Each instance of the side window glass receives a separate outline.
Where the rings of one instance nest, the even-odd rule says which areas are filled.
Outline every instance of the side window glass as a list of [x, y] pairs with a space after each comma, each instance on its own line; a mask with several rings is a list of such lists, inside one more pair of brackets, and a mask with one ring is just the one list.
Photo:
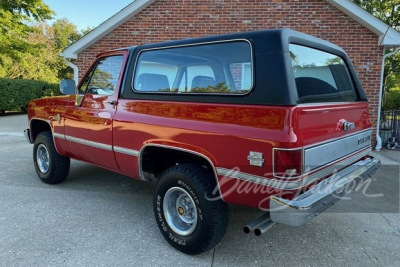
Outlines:
[[86, 90], [91, 77], [95, 68], [95, 66], [94, 66], [87, 75], [84, 80], [79, 89], [80, 94], [84, 94]]
[[151, 91], [155, 90], [161, 92], [170, 92], [172, 84], [173, 84], [178, 71], [178, 66], [169, 64], [163, 64], [156, 62], [147, 61], [143, 61], [140, 68], [137, 73], [136, 86], [137, 90], [145, 92]]
[[201, 65], [197, 66], [190, 66], [186, 68], [185, 74], [183, 78], [179, 87], [179, 92], [201, 92], [216, 86], [215, 76], [212, 68], [208, 65]]
[[243, 91], [248, 91], [251, 89], [252, 85], [252, 70], [250, 61], [245, 63], [231, 63], [229, 66], [230, 71], [233, 79], [236, 90]]
[[86, 78], [81, 87], [81, 91], [85, 90], [85, 93], [89, 94], [108, 95], [113, 95], [117, 87], [119, 79], [121, 73], [121, 69], [124, 61], [124, 55], [118, 55], [116, 56], [112, 56], [101, 58], [98, 62], [96, 66]]
[[132, 83], [134, 91], [140, 93], [154, 93], [199, 94], [231, 94], [242, 95], [248, 93], [253, 86], [253, 67], [251, 45], [246, 41], [229, 41], [228, 42], [190, 45], [179, 47], [170, 47], [151, 50], [145, 50], [140, 53], [136, 65], [134, 77]]

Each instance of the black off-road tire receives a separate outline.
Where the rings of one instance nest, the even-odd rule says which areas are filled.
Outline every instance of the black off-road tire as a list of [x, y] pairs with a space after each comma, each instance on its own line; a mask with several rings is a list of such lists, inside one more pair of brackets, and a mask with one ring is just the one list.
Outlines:
[[[192, 164], [183, 164], [181, 165], [173, 166], [166, 170], [161, 176], [158, 182], [154, 193], [153, 204], [155, 218], [159, 228], [164, 237], [173, 247], [182, 252], [193, 255], [201, 253], [213, 248], [221, 241], [225, 234], [228, 224], [229, 216], [228, 205], [216, 195], [211, 195], [216, 188], [216, 182], [208, 170], [200, 166]], [[194, 220], [193, 223], [187, 223], [188, 218]], [[175, 213], [175, 225], [171, 215]], [[177, 203], [181, 203], [180, 200], [186, 198], [181, 206]], [[196, 214], [196, 220], [190, 218]], [[175, 198], [177, 202], [170, 205], [168, 203], [174, 202]]]
[[[70, 159], [67, 157], [61, 155], [56, 151], [53, 140], [51, 132], [47, 131], [45, 132], [41, 132], [36, 138], [34, 143], [33, 152], [33, 157], [35, 169], [39, 177], [44, 183], [51, 184], [55, 184], [63, 182], [67, 177], [69, 172], [70, 166]], [[46, 164], [40, 164], [44, 162]], [[37, 158], [44, 157], [41, 159]]]

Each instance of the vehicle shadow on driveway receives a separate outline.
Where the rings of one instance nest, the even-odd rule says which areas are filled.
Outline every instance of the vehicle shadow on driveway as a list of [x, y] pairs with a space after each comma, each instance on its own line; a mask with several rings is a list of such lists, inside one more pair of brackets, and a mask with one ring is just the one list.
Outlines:
[[[261, 237], [256, 237], [252, 232], [248, 235], [243, 233], [243, 226], [263, 213], [257, 209], [233, 205], [230, 205], [230, 223], [225, 237], [216, 248], [211, 261], [216, 265], [266, 265], [280, 262], [284, 265], [321, 264], [328, 262], [339, 264], [347, 264], [351, 262], [361, 262], [366, 264], [388, 262], [391, 257], [399, 258], [394, 253], [394, 249], [377, 249], [378, 244], [387, 244], [389, 238], [393, 242], [397, 242], [400, 238], [400, 233], [391, 228], [387, 223], [386, 219], [378, 214], [360, 213], [344, 208], [352, 202], [345, 201], [337, 203], [337, 208], [318, 217], [302, 227], [293, 227], [277, 224]], [[147, 242], [157, 242], [156, 247], [161, 250], [188, 260], [199, 263], [210, 259], [212, 251], [194, 257], [188, 256], [174, 250], [164, 240], [157, 227], [152, 210], [152, 195], [154, 184], [135, 180], [125, 176], [116, 174], [98, 167], [74, 161], [72, 165], [70, 176], [64, 184], [60, 185], [60, 189], [94, 191], [101, 194], [106, 194], [115, 201], [120, 202], [116, 207], [123, 210], [139, 219], [129, 222], [130, 227], [138, 227], [137, 231], [148, 233]], [[373, 244], [369, 243], [371, 239], [375, 240]], [[399, 170], [394, 168], [391, 172]]]

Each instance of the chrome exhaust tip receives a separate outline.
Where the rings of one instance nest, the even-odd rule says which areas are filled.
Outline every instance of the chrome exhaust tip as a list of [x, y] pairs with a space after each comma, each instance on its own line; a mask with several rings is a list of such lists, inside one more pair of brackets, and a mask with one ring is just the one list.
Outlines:
[[253, 221], [247, 224], [243, 229], [244, 233], [247, 234], [248, 234], [253, 231], [255, 232], [256, 236], [259, 236], [267, 231], [271, 226], [275, 224], [275, 223], [271, 221], [271, 219], [269, 215], [269, 213], [264, 213], [264, 214], [257, 218]]

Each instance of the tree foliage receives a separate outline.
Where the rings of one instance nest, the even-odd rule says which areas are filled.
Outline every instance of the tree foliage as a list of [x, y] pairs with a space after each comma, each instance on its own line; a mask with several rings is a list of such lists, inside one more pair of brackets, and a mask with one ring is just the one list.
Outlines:
[[77, 30], [76, 26], [66, 19], [59, 19], [50, 25], [46, 22], [32, 24], [32, 31], [25, 37], [25, 41], [36, 48], [19, 54], [18, 58], [4, 55], [2, 57], [3, 64], [0, 65], [0, 77], [15, 79], [29, 79], [40, 80], [52, 83], [57, 83], [60, 79], [73, 78], [72, 70], [66, 64], [64, 59], [60, 55], [68, 46], [82, 37], [82, 33]]
[[36, 30], [29, 24], [34, 21], [43, 21], [47, 19], [51, 19], [54, 12], [41, 0], [0, 0], [0, 64], [4, 65], [4, 61], [8, 58], [15, 60], [21, 60], [23, 55], [27, 53], [35, 54], [40, 47], [36, 44], [33, 44], [28, 41], [28, 36]]
[[56, 83], [61, 79], [68, 78], [72, 78], [72, 70], [66, 65], [65, 60], [59, 55], [66, 48], [79, 39], [91, 29], [89, 28], [81, 32], [77, 30], [76, 26], [65, 18], [57, 20], [51, 25], [47, 24], [47, 20], [52, 18], [54, 12], [41, 0], [0, 0], [0, 78], [23, 79], [29, 79], [40, 80], [52, 83]]
[[379, 0], [351, 0], [356, 4], [363, 8], [367, 11], [387, 24], [391, 26], [396, 29], [399, 29], [400, 25], [400, 0], [383, 0], [385, 1]]
[[69, 21], [65, 18], [55, 21], [52, 26], [53, 34], [54, 35], [50, 38], [54, 46], [53, 50], [57, 58], [56, 63], [57, 75], [58, 79], [72, 79], [73, 77], [72, 71], [66, 64], [64, 58], [59, 57], [61, 52], [62, 52], [69, 46], [81, 38], [85, 35], [85, 31], [80, 32], [74, 24]]
[[[400, 0], [351, 0], [356, 4], [363, 8], [370, 13], [395, 29], [400, 31]], [[400, 75], [400, 53], [397, 54], [387, 59], [385, 64], [385, 81], [392, 76], [396, 76]], [[400, 84], [395, 84], [388, 82], [386, 82], [386, 89], [389, 90], [394, 87], [400, 86]]]

